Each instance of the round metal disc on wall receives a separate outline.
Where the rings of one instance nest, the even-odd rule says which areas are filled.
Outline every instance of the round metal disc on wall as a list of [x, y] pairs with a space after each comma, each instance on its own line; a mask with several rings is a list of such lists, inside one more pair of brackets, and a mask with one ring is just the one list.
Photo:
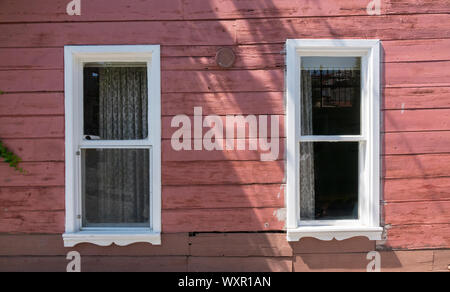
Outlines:
[[223, 68], [229, 68], [233, 66], [236, 59], [236, 56], [234, 52], [231, 48], [222, 48], [218, 50], [216, 56], [216, 61], [217, 65]]

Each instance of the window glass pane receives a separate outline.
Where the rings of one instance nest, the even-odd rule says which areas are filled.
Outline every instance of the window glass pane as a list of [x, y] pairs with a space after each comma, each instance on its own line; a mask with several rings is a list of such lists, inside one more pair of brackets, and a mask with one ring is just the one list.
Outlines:
[[301, 127], [302, 135], [361, 135], [361, 130], [360, 122], [361, 118], [361, 57], [302, 57], [301, 82]]
[[82, 193], [83, 207], [83, 226], [86, 227], [149, 226], [149, 199], [150, 195], [149, 182], [149, 149], [86, 149], [82, 151], [83, 171]]
[[144, 64], [122, 64], [118, 63], [109, 65], [95, 64], [86, 64], [84, 70], [84, 139], [89, 140], [136, 140], [148, 138], [148, 108], [147, 69]]
[[359, 171], [359, 142], [341, 142], [337, 143], [321, 142], [300, 143], [300, 188], [301, 220], [326, 220], [349, 219], [358, 219], [358, 193]]

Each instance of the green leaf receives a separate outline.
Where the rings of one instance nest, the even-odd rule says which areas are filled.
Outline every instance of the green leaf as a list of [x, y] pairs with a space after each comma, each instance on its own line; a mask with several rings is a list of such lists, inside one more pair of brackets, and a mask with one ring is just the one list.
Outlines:
[[14, 154], [13, 152], [9, 151], [7, 147], [0, 141], [0, 158], [3, 158], [4, 162], [5, 162], [10, 165], [9, 166], [22, 173], [25, 173], [25, 171], [21, 168], [19, 166], [20, 161], [21, 163], [21, 158]]

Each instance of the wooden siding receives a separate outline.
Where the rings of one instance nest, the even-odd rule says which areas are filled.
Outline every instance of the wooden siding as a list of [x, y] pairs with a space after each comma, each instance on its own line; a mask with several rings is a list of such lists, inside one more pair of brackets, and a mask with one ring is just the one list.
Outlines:
[[[383, 46], [383, 200], [383, 220], [387, 230], [387, 240], [379, 244], [384, 248], [415, 249], [450, 248], [450, 50], [450, 0], [382, 0], [382, 16], [368, 16], [366, 12], [367, 0], [275, 0], [271, 1], [235, 0], [136, 0], [122, 1], [98, 0], [82, 1], [82, 16], [66, 16], [66, 0], [1, 0], [0, 7], [0, 90], [6, 94], [0, 95], [0, 139], [23, 158], [27, 174], [19, 174], [0, 162], [0, 234], [0, 269], [16, 270], [26, 264], [31, 270], [40, 268], [44, 260], [49, 270], [58, 270], [65, 261], [59, 233], [64, 232], [64, 45], [161, 44], [163, 137], [162, 194], [162, 222], [165, 239], [161, 248], [135, 246], [123, 249], [82, 246], [83, 253], [90, 256], [87, 261], [90, 271], [110, 266], [113, 271], [124, 256], [129, 256], [128, 265], [138, 270], [176, 270], [183, 271], [220, 270], [321, 270], [364, 269], [365, 252], [376, 248], [367, 243], [322, 243], [305, 239], [294, 247], [287, 245], [284, 236], [207, 235], [188, 239], [187, 232], [283, 231], [283, 219], [285, 171], [284, 135], [284, 55], [280, 54], [286, 38], [380, 38]], [[193, 116], [193, 106], [202, 106], [204, 115], [280, 115], [281, 150], [277, 162], [260, 162], [258, 151], [205, 151], [177, 152], [171, 149], [169, 140], [175, 129], [170, 127], [171, 118], [179, 113]], [[405, 266], [415, 269], [440, 270], [433, 261], [436, 251], [404, 252], [389, 254], [386, 268], [398, 270]], [[215, 64], [216, 50], [224, 46], [233, 48], [237, 56], [235, 67], [225, 70]], [[32, 244], [22, 243], [14, 234], [50, 234], [29, 236], [30, 240], [42, 248], [38, 253]], [[238, 247], [228, 249], [223, 240], [228, 243], [243, 242]], [[333, 263], [327, 253], [340, 254]], [[134, 259], [133, 255], [143, 255], [144, 259]], [[217, 259], [227, 254], [228, 260]], [[116, 256], [105, 259], [102, 255]]]
[[[197, 234], [177, 233], [175, 234], [163, 234], [161, 246], [151, 246], [147, 244], [135, 244], [125, 247], [101, 247], [88, 244], [79, 245], [73, 248], [64, 248], [61, 235], [0, 235], [0, 271], [66, 271], [67, 263], [66, 254], [70, 251], [78, 251], [81, 256], [81, 268], [82, 272], [95, 271], [151, 271], [202, 272], [272, 272], [277, 271], [288, 272], [293, 271], [297, 272], [350, 271], [366, 271], [369, 260], [366, 259], [367, 253], [375, 249], [375, 243], [363, 238], [354, 238], [349, 240], [324, 242], [309, 237], [297, 243], [287, 243], [285, 234], [229, 234]], [[449, 250], [418, 250], [416, 251], [380, 251], [381, 271], [448, 271]]]

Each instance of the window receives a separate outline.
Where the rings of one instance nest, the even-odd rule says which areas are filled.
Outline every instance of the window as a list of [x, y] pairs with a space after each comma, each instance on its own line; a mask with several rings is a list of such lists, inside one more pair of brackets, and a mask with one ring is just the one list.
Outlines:
[[113, 244], [128, 245], [137, 242], [160, 244], [161, 216], [161, 130], [160, 95], [160, 46], [65, 46], [66, 175], [66, 233], [63, 235], [65, 246], [71, 247], [84, 242], [105, 246]]
[[322, 240], [343, 239], [358, 236], [365, 236], [372, 240], [379, 240], [383, 230], [380, 226], [379, 214], [380, 170], [380, 40], [287, 40], [287, 229], [289, 241], [296, 241], [304, 237], [314, 237]]

